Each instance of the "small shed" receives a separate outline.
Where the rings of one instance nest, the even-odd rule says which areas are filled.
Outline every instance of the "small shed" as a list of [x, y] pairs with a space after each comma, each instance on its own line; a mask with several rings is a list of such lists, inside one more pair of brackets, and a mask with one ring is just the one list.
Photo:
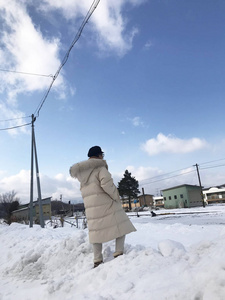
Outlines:
[[153, 205], [153, 195], [149, 194], [143, 194], [139, 196], [138, 197], [139, 202], [140, 206], [141, 207], [145, 206], [152, 207]]

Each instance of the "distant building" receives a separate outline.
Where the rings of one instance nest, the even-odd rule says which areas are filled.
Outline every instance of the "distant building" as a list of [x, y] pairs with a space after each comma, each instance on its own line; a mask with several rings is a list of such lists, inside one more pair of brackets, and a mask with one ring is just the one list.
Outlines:
[[140, 207], [145, 206], [152, 207], [153, 205], [153, 195], [149, 194], [146, 194], [138, 196], [139, 203]]
[[[129, 199], [127, 198], [121, 198], [121, 203], [124, 210], [127, 211], [129, 210]], [[139, 208], [140, 206], [138, 199], [131, 199], [131, 209]]]
[[155, 209], [160, 208], [164, 208], [164, 203], [163, 196], [154, 196], [153, 199], [153, 204]]
[[174, 208], [186, 208], [202, 206], [203, 205], [202, 201], [201, 190], [200, 186], [184, 184], [179, 186], [174, 187], [162, 190], [163, 193], [164, 207], [165, 208], [169, 209]]
[[[30, 213], [30, 203], [27, 204], [21, 205], [20, 205], [19, 209], [12, 212], [12, 216], [14, 221], [19, 221], [17, 222], [23, 221], [27, 222], [29, 221]], [[51, 197], [43, 199], [42, 200], [42, 207], [44, 220], [47, 220], [51, 218]], [[36, 223], [37, 222], [39, 221], [39, 205], [38, 201], [34, 201], [33, 204], [33, 217]]]
[[79, 204], [74, 204], [73, 207], [74, 212], [85, 212], [85, 210], [84, 203], [77, 203]]
[[75, 212], [76, 215], [79, 211], [82, 214], [84, 214], [85, 210], [84, 203], [72, 204], [71, 202], [73, 201], [69, 201], [68, 203], [60, 201], [53, 200], [51, 203], [52, 215], [53, 216], [73, 216]]
[[206, 203], [210, 204], [215, 203], [225, 203], [225, 185], [223, 185], [221, 186], [212, 187], [205, 189], [207, 188], [203, 189], [203, 190], [204, 200], [205, 198]]
[[[153, 195], [147, 194], [143, 195], [141, 195], [134, 199], [131, 199], [131, 207], [132, 209], [144, 207], [152, 207], [153, 205]], [[122, 198], [121, 200], [123, 208], [126, 210], [129, 210], [129, 199], [127, 198]]]

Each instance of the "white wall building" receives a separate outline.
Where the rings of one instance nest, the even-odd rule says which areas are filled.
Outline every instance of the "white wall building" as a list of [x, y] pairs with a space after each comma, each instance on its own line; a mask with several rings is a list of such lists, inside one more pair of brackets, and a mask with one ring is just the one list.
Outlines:
[[211, 187], [207, 189], [203, 189], [203, 193], [205, 201], [209, 204], [212, 203], [225, 203], [225, 186], [220, 186], [216, 187]]

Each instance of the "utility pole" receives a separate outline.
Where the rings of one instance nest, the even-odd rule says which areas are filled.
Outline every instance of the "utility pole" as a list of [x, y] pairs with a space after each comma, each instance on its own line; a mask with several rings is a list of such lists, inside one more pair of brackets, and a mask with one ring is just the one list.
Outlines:
[[35, 140], [34, 125], [36, 118], [35, 119], [33, 114], [32, 117], [32, 137], [31, 156], [31, 174], [30, 193], [30, 227], [33, 227], [33, 160], [35, 155], [36, 174], [37, 186], [38, 196], [39, 212], [40, 224], [43, 229], [44, 227], [44, 221], [42, 204], [42, 200], [40, 182], [39, 171], [37, 153], [36, 144]]
[[30, 223], [30, 227], [33, 227], [33, 145], [34, 129], [34, 123], [36, 119], [36, 117], [35, 119], [33, 114], [32, 117], [32, 133], [31, 150], [31, 172], [30, 189], [30, 207], [29, 211]]
[[145, 195], [144, 188], [142, 188], [142, 192], [144, 201], [144, 206], [146, 206], [146, 200]]
[[202, 189], [201, 181], [199, 171], [198, 165], [197, 162], [194, 166], [196, 167], [198, 178], [201, 191], [201, 195], [203, 207], [205, 207], [204, 197]]

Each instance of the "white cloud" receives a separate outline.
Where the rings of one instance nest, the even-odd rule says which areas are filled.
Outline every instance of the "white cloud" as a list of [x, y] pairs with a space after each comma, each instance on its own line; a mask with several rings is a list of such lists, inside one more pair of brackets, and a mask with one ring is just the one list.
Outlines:
[[[30, 123], [31, 119], [24, 118], [25, 116], [26, 115], [22, 112], [16, 109], [12, 108], [8, 105], [5, 103], [1, 103], [1, 99], [0, 102], [0, 116], [1, 120], [6, 120], [6, 117], [8, 121], [6, 123], [5, 121], [0, 123], [0, 129], [3, 128], [8, 128], [16, 126], [14, 125], [18, 126], [22, 125], [26, 123]], [[17, 129], [14, 129], [9, 131], [10, 134], [13, 135], [18, 133]], [[24, 133], [28, 133], [27, 127], [21, 127], [20, 130]], [[16, 120], [13, 119], [17, 118], [16, 119]], [[16, 125], [15, 123], [16, 121]]]
[[[128, 165], [125, 169], [129, 171], [131, 174], [131, 176], [136, 178], [139, 182], [144, 181], [149, 178], [151, 178], [159, 175], [163, 172], [158, 168], [152, 167], [145, 167], [141, 166], [137, 167], [130, 165]], [[113, 177], [114, 181], [116, 185], [123, 177], [124, 173], [124, 171], [116, 174], [114, 172]]]
[[146, 42], [144, 46], [144, 50], [149, 50], [153, 45], [153, 44], [150, 40]]
[[172, 135], [165, 136], [164, 134], [160, 133], [159, 133], [156, 138], [154, 138], [150, 139], [143, 144], [142, 143], [141, 148], [151, 156], [156, 155], [160, 153], [187, 153], [202, 149], [206, 147], [207, 145], [206, 141], [202, 139], [197, 138], [185, 139], [181, 139], [176, 137]]
[[130, 0], [129, 2], [133, 4], [133, 5], [137, 5], [137, 6], [143, 3], [145, 3], [149, 1], [147, 0]]
[[[36, 28], [26, 10], [24, 2], [9, 0], [6, 5], [0, 0], [1, 20], [2, 23], [0, 28], [1, 38], [1, 48], [0, 55], [1, 69], [30, 73], [47, 75], [54, 74], [60, 65], [59, 55], [60, 43], [56, 38], [46, 39], [42, 34], [38, 28]], [[0, 111], [0, 119], [20, 118], [24, 117], [24, 113], [19, 110], [18, 105], [18, 95], [38, 91], [47, 90], [53, 78], [49, 77], [26, 75], [10, 72], [0, 72], [0, 77], [1, 83], [0, 92], [2, 95], [0, 101], [1, 110]], [[63, 93], [65, 84], [61, 75], [55, 81], [54, 87], [60, 95]], [[25, 123], [24, 120], [16, 120], [13, 122], [4, 124], [0, 127], [6, 127], [17, 126]], [[26, 129], [22, 128], [23, 132]]]
[[127, 119], [134, 125], [132, 126], [139, 127], [141, 126], [142, 128], [144, 125], [144, 123], [139, 116], [137, 116], [131, 119]]
[[17, 193], [17, 197], [21, 199], [21, 203], [24, 196], [27, 200], [29, 196], [30, 182], [30, 172], [26, 170], [21, 170], [18, 174], [7, 177], [2, 178], [0, 181], [0, 187], [1, 193], [5, 193], [9, 192], [13, 190]]
[[[126, 168], [131, 174], [132, 177], [135, 177], [136, 181], [137, 179], [139, 183], [139, 190], [142, 194], [142, 188], [144, 188], [144, 192], [147, 194], [151, 194], [155, 195], [159, 193], [161, 189], [161, 184], [157, 182], [149, 184], [149, 182], [154, 181], [152, 178], [157, 178], [162, 175], [163, 171], [158, 168], [154, 167], [145, 167], [141, 166], [137, 167], [130, 165], [129, 164]], [[114, 174], [113, 176], [115, 184], [117, 185], [119, 181], [123, 178], [124, 172], [123, 172], [119, 174]]]
[[[72, 22], [74, 31], [74, 24], [79, 26], [81, 21], [87, 13], [93, 1], [89, 0], [85, 1], [71, 0], [62, 1], [58, 0], [53, 1], [49, 0], [31, 1], [26, 0], [20, 1], [12, 0], [8, 0], [6, 6], [4, 1], [0, 0], [1, 21], [0, 30], [1, 37], [0, 46], [0, 59], [1, 69], [30, 73], [48, 75], [54, 75], [61, 63], [60, 56], [60, 50], [66, 46], [60, 44], [59, 38], [52, 35], [51, 31], [43, 31], [41, 24], [35, 23], [31, 14], [34, 2], [37, 13], [41, 14], [41, 18], [45, 18], [49, 21], [55, 18], [55, 10], [64, 17], [69, 28]], [[92, 41], [96, 42], [101, 52], [123, 56], [132, 48], [133, 38], [138, 32], [137, 28], [128, 29], [127, 21], [123, 14], [123, 6], [128, 4], [136, 6], [146, 1], [128, 0], [116, 0], [114, 1], [100, 1], [99, 5], [90, 19], [87, 25], [86, 31], [92, 31]], [[10, 72], [0, 72], [0, 79], [1, 81], [0, 92], [3, 96], [0, 99], [1, 110], [0, 111], [0, 119], [3, 119], [16, 118], [24, 116], [18, 105], [18, 96], [22, 94], [45, 90], [51, 85], [52, 77], [40, 77], [24, 75]], [[54, 83], [53, 87], [61, 98], [65, 98], [66, 93], [72, 90], [67, 84], [62, 70]], [[21, 121], [14, 121], [12, 125], [16, 126], [21, 125]], [[5, 124], [1, 127], [12, 127]]]
[[[198, 177], [195, 168], [190, 168], [171, 173], [166, 173], [155, 167], [145, 167], [141, 166], [137, 167], [129, 165], [125, 168], [139, 181], [139, 189], [141, 193], [143, 186], [145, 193], [156, 195], [163, 189], [183, 184], [189, 184], [198, 185]], [[61, 195], [64, 202], [71, 200], [78, 202], [82, 201], [79, 182], [68, 176], [60, 173], [53, 177], [50, 177], [43, 174], [40, 175], [41, 188], [42, 198], [51, 197], [59, 200]], [[20, 198], [21, 203], [28, 203], [30, 200], [30, 170], [21, 170], [19, 173], [12, 176], [6, 176], [4, 171], [0, 171], [0, 188], [1, 194], [9, 192], [13, 190], [17, 193], [17, 197]], [[225, 181], [224, 172], [216, 170], [212, 177], [212, 173], [202, 172], [202, 174], [200, 169], [202, 185], [206, 187], [215, 185], [224, 184]], [[114, 183], [117, 185], [122, 178], [125, 171], [117, 174], [113, 174]], [[37, 200], [36, 176], [34, 173], [34, 200]]]
[[[80, 185], [78, 181], [71, 178], [62, 174], [59, 174], [52, 178], [48, 176], [41, 174], [40, 177], [41, 188], [42, 198], [51, 197], [59, 200], [61, 193], [65, 201], [70, 200], [76, 200], [77, 199], [81, 200]], [[30, 171], [26, 170], [21, 170], [18, 174], [11, 176], [6, 176], [0, 179], [0, 186], [1, 194], [9, 192], [13, 190], [17, 193], [17, 197], [20, 198], [21, 203], [28, 203], [30, 200]], [[34, 200], [36, 200], [38, 196], [37, 193], [36, 178], [36, 174], [34, 174]]]
[[[100, 51], [109, 54], [115, 53], [120, 56], [125, 55], [132, 47], [133, 40], [135, 36], [138, 32], [138, 28], [134, 27], [127, 31], [127, 22], [126, 18], [122, 15], [122, 9], [125, 4], [137, 5], [141, 5], [144, 1], [125, 0], [117, 0], [113, 1], [100, 1], [97, 8], [94, 12], [89, 21], [92, 25], [92, 30], [94, 31], [95, 35], [94, 39], [97, 41]], [[57, 9], [59, 11], [69, 20], [74, 19], [81, 15], [86, 15], [93, 1], [92, 0], [86, 1], [79, 1], [69, 0], [65, 1], [55, 0], [57, 1], [46, 0], [42, 5], [42, 9], [46, 11], [53, 10]]]
[[76, 180], [63, 174], [57, 174], [55, 177], [51, 178], [50, 177], [45, 175], [41, 176], [41, 182], [43, 193], [43, 194], [52, 196], [52, 199], [60, 199], [60, 195], [62, 195], [63, 199], [65, 202], [71, 200], [81, 199], [80, 186], [79, 182]]
[[[198, 177], [197, 172], [194, 166], [181, 170], [167, 173], [157, 168], [139, 166], [141, 167], [127, 166], [127, 170], [138, 180], [139, 184], [139, 189], [142, 194], [142, 189], [143, 187], [146, 194], [151, 194], [159, 197], [161, 190], [184, 184], [199, 185]], [[223, 184], [225, 177], [223, 172], [215, 172], [212, 177], [212, 173], [202, 172], [202, 174], [200, 169], [202, 185], [206, 187], [216, 185]], [[124, 171], [123, 173], [118, 174], [114, 177], [117, 179], [116, 184], [120, 181], [123, 176]]]
[[105, 51], [116, 52], [120, 56], [125, 55], [132, 47], [133, 39], [138, 33], [138, 28], [133, 27], [130, 31], [126, 31], [126, 20], [122, 14], [122, 8], [125, 2], [126, 1], [105, 1], [100, 3], [101, 4], [93, 18], [97, 31], [100, 33], [98, 41], [99, 46], [101, 51]]
[[126, 170], [127, 169], [130, 173], [131, 171], [132, 176], [134, 176], [138, 181], [142, 181], [146, 179], [147, 178], [151, 178], [159, 175], [163, 172], [160, 169], [151, 167], [142, 167], [144, 166], [137, 167], [131, 166], [127, 166]]
[[133, 125], [137, 127], [140, 126], [144, 125], [143, 124], [143, 123], [140, 119], [140, 117], [134, 117], [132, 120]]
[[[7, 69], [31, 73], [47, 75], [54, 74], [60, 64], [60, 61], [58, 57], [60, 44], [58, 39], [52, 37], [52, 39], [48, 39], [44, 37], [38, 28], [36, 28], [31, 18], [28, 14], [25, 7], [22, 3], [10, 0], [4, 8], [5, 13], [4, 15], [4, 27], [9, 29], [2, 32], [2, 36], [1, 43], [4, 49], [1, 53], [1, 62], [4, 63], [3, 67]], [[26, 92], [44, 89], [48, 87], [51, 81], [51, 78], [22, 75], [19, 75], [15, 73], [1, 73], [2, 77], [6, 85], [10, 85], [9, 90], [14, 86], [12, 97], [17, 93]], [[62, 84], [62, 77], [57, 81], [56, 85]], [[0, 3], [0, 9], [3, 4]]]

